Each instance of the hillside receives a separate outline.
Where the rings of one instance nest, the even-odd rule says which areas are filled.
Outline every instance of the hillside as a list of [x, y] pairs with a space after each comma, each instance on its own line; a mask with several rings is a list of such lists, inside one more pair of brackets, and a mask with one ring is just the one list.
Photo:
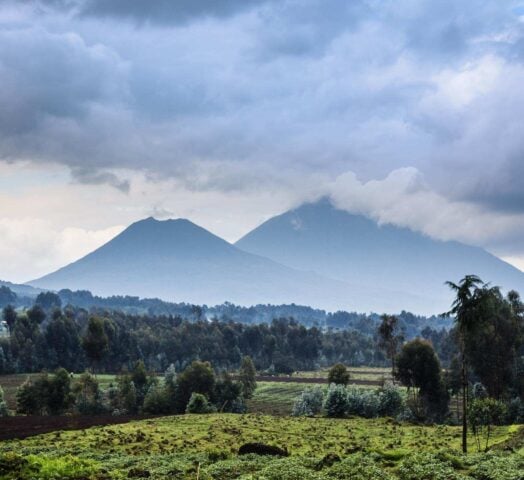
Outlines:
[[[368, 288], [370, 292], [393, 290], [398, 292], [398, 306], [407, 310], [429, 313], [443, 312], [449, 307], [451, 295], [444, 283], [448, 280], [457, 281], [465, 275], [473, 273], [488, 281], [505, 289], [514, 289], [524, 292], [524, 273], [484, 250], [456, 242], [446, 242], [435, 240], [410, 230], [389, 225], [380, 225], [364, 216], [354, 215], [335, 208], [325, 199], [316, 203], [307, 204], [266, 221], [237, 242], [236, 246], [246, 251], [263, 256], [297, 269], [314, 271], [325, 276]], [[377, 295], [375, 309], [380, 311], [385, 309], [382, 298]], [[415, 293], [426, 300], [424, 305], [412, 300]]]
[[89, 290], [97, 295], [136, 295], [142, 297], [156, 297], [172, 301], [181, 301], [200, 304], [218, 304], [229, 301], [242, 305], [252, 305], [260, 303], [300, 303], [328, 309], [350, 308], [357, 303], [371, 309], [373, 299], [364, 290], [350, 287], [343, 282], [326, 278], [314, 273], [301, 272], [268, 259], [241, 250], [200, 227], [184, 219], [160, 221], [150, 218], [133, 224], [119, 235], [95, 251], [75, 262], [39, 279], [29, 282], [31, 286], [55, 290], [66, 288], [74, 290]]

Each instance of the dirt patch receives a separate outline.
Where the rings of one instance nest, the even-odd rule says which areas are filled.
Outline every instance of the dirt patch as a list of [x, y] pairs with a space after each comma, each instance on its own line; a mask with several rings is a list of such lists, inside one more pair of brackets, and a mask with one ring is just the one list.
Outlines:
[[0, 440], [19, 439], [41, 434], [62, 430], [76, 430], [89, 428], [95, 426], [100, 426], [125, 423], [136, 420], [140, 420], [155, 417], [149, 416], [139, 416], [125, 415], [121, 416], [103, 415], [79, 416], [22, 416], [4, 417], [0, 418]]

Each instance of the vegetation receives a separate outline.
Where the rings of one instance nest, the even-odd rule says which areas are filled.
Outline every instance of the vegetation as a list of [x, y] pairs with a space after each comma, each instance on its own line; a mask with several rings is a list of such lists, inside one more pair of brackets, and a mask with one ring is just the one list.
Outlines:
[[328, 376], [328, 382], [331, 384], [344, 385], [344, 386], [348, 384], [350, 379], [350, 375], [345, 365], [340, 363], [336, 363], [329, 371]]
[[[461, 436], [459, 427], [399, 424], [387, 419], [342, 419], [274, 417], [255, 415], [208, 414], [176, 416], [77, 431], [68, 431], [0, 443], [0, 477], [22, 480], [33, 478], [105, 479], [140, 478], [163, 479], [173, 478], [190, 479], [213, 479], [362, 479], [406, 479], [521, 480], [524, 458], [521, 454], [505, 452], [504, 448], [518, 437], [518, 432], [508, 427], [495, 427], [492, 440], [497, 449], [491, 452], [464, 456], [459, 454]], [[237, 455], [243, 445], [257, 443], [286, 449], [289, 456]]]

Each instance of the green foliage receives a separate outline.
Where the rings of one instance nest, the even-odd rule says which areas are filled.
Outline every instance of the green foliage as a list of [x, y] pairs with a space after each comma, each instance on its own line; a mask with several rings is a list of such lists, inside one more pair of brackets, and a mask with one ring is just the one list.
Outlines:
[[38, 456], [32, 455], [25, 457], [12, 453], [6, 453], [0, 457], [0, 478], [7, 480], [84, 480], [92, 478], [99, 472], [100, 468], [98, 464], [92, 460], [82, 459], [68, 455], [57, 457]]
[[256, 370], [254, 364], [250, 356], [243, 356], [239, 372], [239, 379], [242, 389], [242, 396], [246, 399], [252, 398], [257, 386], [255, 378], [256, 374]]
[[328, 390], [324, 404], [324, 409], [328, 417], [342, 418], [347, 414], [348, 406], [348, 393], [346, 387], [343, 385], [331, 384], [328, 389]]
[[489, 453], [481, 456], [477, 455], [473, 457], [470, 462], [472, 465], [470, 476], [476, 480], [522, 480], [524, 469], [524, 457], [520, 456], [500, 455], [496, 455]]
[[169, 413], [170, 409], [169, 402], [167, 395], [167, 389], [161, 385], [157, 382], [153, 382], [150, 386], [146, 395], [144, 399], [143, 408], [143, 413], [154, 414], [160, 414]]
[[439, 419], [444, 417], [447, 412], [449, 396], [443, 382], [440, 363], [432, 346], [429, 342], [419, 339], [415, 339], [405, 344], [397, 357], [395, 376], [405, 386], [413, 392], [414, 396], [412, 405], [415, 413], [419, 418]]
[[494, 425], [500, 424], [504, 421], [507, 411], [506, 406], [501, 402], [491, 398], [475, 398], [469, 405], [467, 414], [471, 429], [475, 437], [478, 450], [481, 451], [481, 439], [484, 438], [484, 450], [487, 451], [489, 447], [489, 443]]
[[434, 454], [426, 453], [416, 453], [406, 458], [402, 461], [398, 470], [398, 476], [400, 480], [459, 480], [466, 478], [462, 475], [457, 473], [450, 462]]
[[404, 400], [399, 388], [392, 383], [388, 382], [382, 388], [379, 392], [379, 415], [384, 416], [389, 416], [394, 417], [398, 415], [402, 410], [404, 405]]
[[88, 359], [90, 360], [93, 366], [97, 364], [102, 360], [109, 350], [109, 340], [104, 328], [104, 324], [103, 320], [97, 317], [91, 317], [88, 324], [87, 331], [82, 340], [82, 346]]
[[192, 393], [192, 394], [186, 408], [186, 413], [198, 414], [202, 414], [211, 413], [215, 410], [213, 406], [208, 403], [207, 397], [199, 393]]
[[193, 393], [199, 393], [205, 396], [209, 399], [212, 395], [215, 384], [215, 378], [214, 373], [209, 362], [193, 361], [182, 373], [178, 375], [176, 389], [176, 395], [175, 400], [177, 413], [184, 413], [190, 398]]
[[337, 463], [325, 473], [325, 478], [341, 480], [388, 480], [393, 479], [392, 475], [387, 472], [384, 468], [369, 455], [356, 454], [348, 457]]
[[293, 408], [292, 415], [295, 416], [310, 416], [309, 417], [317, 415], [321, 412], [324, 401], [324, 396], [323, 389], [319, 386], [306, 388], [296, 400]]
[[328, 376], [328, 382], [331, 384], [344, 385], [344, 386], [348, 384], [350, 379], [350, 375], [345, 365], [340, 363], [336, 363], [329, 371]]
[[85, 372], [73, 384], [72, 390], [75, 400], [75, 407], [79, 414], [93, 414], [102, 413], [105, 409], [102, 400], [103, 400], [98, 381], [94, 376], [87, 372]]

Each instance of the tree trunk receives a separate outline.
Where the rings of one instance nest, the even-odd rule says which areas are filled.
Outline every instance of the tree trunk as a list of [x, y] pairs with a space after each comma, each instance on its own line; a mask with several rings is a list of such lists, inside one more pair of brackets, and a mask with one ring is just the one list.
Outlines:
[[462, 417], [462, 449], [463, 453], [467, 453], [467, 381], [465, 360], [464, 349], [464, 344], [462, 341], [462, 351], [461, 355], [462, 357], [461, 361], [462, 365], [462, 396], [463, 394], [462, 402], [462, 410], [463, 408]]

